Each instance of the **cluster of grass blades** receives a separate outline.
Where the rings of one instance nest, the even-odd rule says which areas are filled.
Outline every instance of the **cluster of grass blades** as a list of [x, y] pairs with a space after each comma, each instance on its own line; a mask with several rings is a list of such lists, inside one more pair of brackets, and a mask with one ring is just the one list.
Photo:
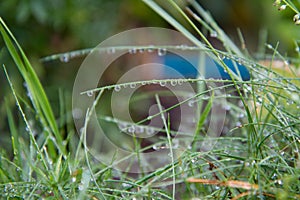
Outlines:
[[[85, 124], [80, 138], [76, 141], [73, 127], [68, 128], [68, 136], [62, 139], [59, 123], [56, 119], [42, 85], [20, 46], [1, 18], [0, 31], [7, 48], [27, 86], [29, 98], [21, 97], [15, 89], [9, 74], [9, 66], [3, 66], [13, 96], [16, 101], [22, 123], [17, 124], [7, 101], [7, 118], [11, 135], [13, 156], [1, 151], [0, 159], [0, 198], [17, 199], [36, 199], [40, 198], [59, 199], [212, 199], [240, 199], [245, 198], [276, 199], [300, 199], [300, 159], [299, 155], [300, 141], [300, 117], [299, 113], [300, 83], [296, 69], [286, 61], [272, 45], [264, 45], [273, 52], [268, 66], [264, 66], [250, 56], [245, 49], [241, 51], [228, 37], [205, 10], [195, 1], [190, 1], [190, 6], [186, 11], [193, 17], [189, 17], [173, 0], [166, 1], [172, 10], [176, 10], [187, 22], [184, 27], [168, 11], [154, 1], [144, 0], [144, 2], [188, 38], [196, 44], [192, 49], [203, 50], [223, 66], [225, 71], [232, 77], [232, 81], [199, 78], [195, 79], [179, 79], [151, 80], [105, 86], [89, 91], [98, 95], [92, 107], [87, 111]], [[95, 161], [88, 151], [85, 139], [87, 125], [91, 114], [102, 100], [103, 94], [111, 89], [128, 88], [133, 84], [171, 84], [178, 83], [196, 83], [199, 87], [197, 95], [164, 110], [160, 102], [161, 93], [154, 96], [160, 111], [151, 117], [160, 116], [164, 126], [162, 131], [168, 136], [155, 143], [137, 150], [136, 154], [148, 149], [169, 149], [172, 162], [151, 172], [132, 175], [115, 170], [113, 165], [106, 166]], [[228, 111], [234, 124], [223, 137], [209, 138], [217, 143], [212, 150], [199, 152], [195, 146], [189, 147], [178, 160], [174, 158], [171, 146], [175, 144], [171, 134], [185, 134], [171, 132], [170, 123], [164, 113], [185, 103], [207, 101], [197, 123], [197, 132], [203, 131], [212, 106], [212, 102], [217, 100], [210, 89], [200, 88], [201, 82], [226, 83], [222, 87], [230, 89], [234, 88], [235, 95], [228, 94]], [[246, 66], [253, 77], [248, 81], [242, 81], [240, 77], [233, 74], [222, 59], [232, 59]], [[152, 131], [156, 128], [142, 125], [146, 120], [133, 124], [100, 113], [99, 120], [118, 125], [126, 124], [125, 128], [134, 126]], [[52, 56], [42, 59], [44, 62], [57, 59], [67, 63], [73, 58], [86, 55], [93, 49], [87, 49]], [[212, 35], [223, 43], [225, 51], [216, 50], [192, 21], [198, 21]], [[281, 76], [280, 71], [272, 69], [272, 63], [280, 59], [290, 70], [289, 77]], [[177, 48], [170, 46], [153, 46], [154, 50]], [[189, 28], [195, 29], [201, 40], [190, 33]], [[194, 142], [200, 142], [205, 139], [197, 134]], [[135, 147], [140, 147], [139, 140], [134, 140]], [[148, 47], [125, 47], [129, 50]], [[66, 104], [62, 93], [60, 104]], [[29, 136], [29, 140], [24, 139], [24, 132]], [[299, 65], [297, 57], [292, 64]], [[72, 109], [65, 107], [63, 113]], [[114, 47], [114, 51], [124, 47]], [[23, 131], [17, 126], [26, 127]], [[102, 49], [111, 53], [111, 49]]]

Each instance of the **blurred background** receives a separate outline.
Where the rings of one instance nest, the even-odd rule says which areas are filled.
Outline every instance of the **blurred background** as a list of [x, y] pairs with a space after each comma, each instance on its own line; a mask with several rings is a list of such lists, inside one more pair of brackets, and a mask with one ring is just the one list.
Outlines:
[[[82, 58], [74, 59], [66, 63], [56, 60], [48, 62], [40, 62], [40, 58], [54, 54], [87, 48], [92, 48], [110, 36], [135, 27], [154, 26], [172, 28], [164, 20], [139, 0], [44, 0], [1, 0], [0, 7], [0, 15], [13, 33], [29, 58], [40, 78], [53, 105], [58, 104], [58, 89], [64, 93], [67, 99], [71, 96], [73, 83], [77, 70], [82, 62]], [[275, 47], [279, 41], [279, 50], [283, 55], [296, 56], [295, 43], [300, 41], [300, 30], [299, 26], [294, 25], [293, 18], [294, 13], [290, 10], [278, 11], [278, 8], [273, 6], [274, 0], [198, 0], [204, 8], [208, 10], [224, 30], [239, 47], [241, 45], [237, 30], [238, 27], [245, 39], [246, 47], [252, 56], [265, 53], [264, 39]], [[22, 94], [24, 88], [23, 83], [1, 39], [0, 44], [0, 64], [5, 64], [17, 90]], [[1, 66], [0, 75], [0, 120], [0, 132], [7, 132], [6, 113], [4, 103], [4, 98], [12, 99], [7, 82]], [[1, 143], [6, 143], [5, 139], [1, 138]], [[185, 1], [180, 1], [183, 7]], [[59, 108], [53, 107], [57, 112]], [[298, 41], [292, 39], [298, 37]], [[13, 99], [11, 104], [15, 105]]]

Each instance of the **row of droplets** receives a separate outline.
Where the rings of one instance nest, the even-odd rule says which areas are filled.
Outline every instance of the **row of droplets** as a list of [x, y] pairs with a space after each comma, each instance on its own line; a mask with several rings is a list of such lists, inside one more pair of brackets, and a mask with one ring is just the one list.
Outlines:
[[[139, 86], [142, 86], [156, 84], [160, 85], [162, 87], [167, 87], [168, 85], [173, 86], [181, 85], [188, 82], [193, 82], [197, 80], [195, 79], [168, 79], [164, 80], [153, 80], [136, 82], [117, 84], [112, 86], [104, 87], [102, 88], [104, 89], [108, 89], [113, 88], [115, 92], [118, 92], [122, 90], [122, 88], [126, 89], [129, 85], [129, 88], [133, 89]], [[89, 90], [85, 92], [84, 92], [88, 97], [92, 97], [94, 95], [95, 91], [96, 90]]]
[[123, 132], [127, 132], [131, 134], [146, 134], [147, 136], [151, 136], [157, 132], [158, 130], [158, 128], [154, 127], [139, 125], [135, 125], [131, 123], [123, 122], [118, 122], [118, 128]]
[[[277, 7], [278, 7], [278, 11], [282, 11], [285, 10], [288, 6], [292, 7], [288, 4], [281, 4], [283, 3], [282, 0], [275, 0], [274, 4], [273, 5]], [[296, 25], [300, 25], [300, 13], [298, 13], [293, 16], [293, 20]]]
[[[158, 57], [159, 56], [163, 56], [167, 54], [168, 50], [171, 51], [172, 49], [179, 50], [199, 50], [199, 48], [195, 46], [189, 46], [185, 44], [180, 45], [164, 47], [155, 47], [154, 45], [150, 45], [147, 47], [137, 47], [129, 48], [128, 51], [129, 54], [134, 54], [147, 52], [150, 53], [157, 52]], [[86, 55], [94, 51], [95, 50], [89, 49], [85, 49], [87, 50], [74, 51], [69, 53], [59, 54], [59, 59], [60, 61], [65, 63], [70, 61], [71, 59], [85, 55]], [[124, 50], [124, 47], [109, 47], [104, 51], [108, 54], [113, 54], [117, 52], [117, 50]], [[219, 52], [219, 57], [224, 59], [225, 58], [229, 58], [234, 60], [238, 62], [243, 60], [240, 58], [236, 58], [235, 56], [231, 55], [227, 55], [224, 53]], [[48, 57], [42, 60], [51, 60], [55, 59], [58, 55], [54, 55]], [[100, 49], [100, 53], [104, 50]], [[214, 33], [211, 35], [213, 36], [216, 34]]]

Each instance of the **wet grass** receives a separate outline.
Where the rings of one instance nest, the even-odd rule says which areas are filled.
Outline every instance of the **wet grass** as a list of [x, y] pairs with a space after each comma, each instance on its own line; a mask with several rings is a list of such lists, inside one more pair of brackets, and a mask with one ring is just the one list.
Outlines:
[[[228, 37], [205, 10], [195, 1], [191, 1], [191, 6], [188, 10], [192, 17], [187, 16], [183, 10], [171, 0], [166, 1], [172, 9], [176, 10], [199, 35], [201, 40], [194, 36], [167, 11], [153, 1], [143, 1], [178, 30], [196, 44], [190, 49], [204, 51], [224, 68], [233, 80], [207, 79], [201, 77], [193, 79], [181, 79], [147, 80], [109, 85], [105, 85], [82, 93], [89, 96], [96, 95], [92, 105], [84, 114], [85, 120], [79, 136], [70, 117], [71, 110], [70, 101], [60, 92], [59, 105], [51, 105], [45, 92], [32, 66], [11, 32], [1, 19], [0, 31], [4, 41], [25, 83], [28, 96], [15, 89], [13, 80], [10, 79], [9, 68], [14, 66], [2, 66], [11, 90], [10, 94], [16, 103], [18, 116], [10, 105], [11, 98], [6, 97], [6, 115], [11, 141], [11, 150], [1, 149], [0, 156], [0, 198], [15, 199], [111, 199], [242, 199], [299, 199], [300, 187], [300, 160], [299, 156], [300, 140], [300, 117], [299, 112], [300, 84], [299, 75], [295, 66], [299, 65], [299, 57], [290, 59], [283, 56], [270, 44], [261, 44], [272, 52], [267, 66], [262, 64], [255, 58], [245, 54]], [[164, 109], [161, 100], [171, 94], [164, 92], [149, 92], [138, 94], [134, 102], [149, 98], [153, 98], [158, 106], [156, 113], [151, 114], [135, 123], [128, 122], [105, 113], [97, 112], [97, 119], [107, 127], [107, 132], [123, 143], [128, 140], [128, 145], [123, 147], [133, 150], [125, 159], [135, 156], [139, 158], [139, 173], [119, 172], [116, 168], [121, 160], [115, 155], [101, 155], [111, 157], [111, 165], [105, 165], [97, 160], [87, 143], [88, 125], [95, 110], [109, 101], [108, 93], [141, 86], [155, 85], [175, 87], [184, 84], [193, 84], [197, 91], [195, 95], [189, 96], [184, 100]], [[190, 107], [197, 105], [203, 107], [202, 112], [196, 112], [195, 133], [191, 144], [185, 145], [192, 140], [185, 137], [187, 133], [172, 130], [169, 111], [186, 104]], [[226, 110], [228, 127], [220, 137], [205, 137], [214, 102], [218, 103]], [[146, 151], [157, 151], [162, 149], [168, 153], [170, 161], [163, 166], [151, 170], [151, 163], [143, 163], [141, 154]], [[103, 53], [112, 53], [124, 48], [138, 57], [140, 53], [137, 49], [148, 49], [158, 53], [179, 47], [169, 46], [159, 46], [143, 47], [139, 46], [104, 48]], [[250, 81], [243, 81], [239, 75], [232, 72], [224, 62], [224, 59], [231, 59], [246, 66], [251, 74]], [[49, 56], [40, 61], [59, 60], [67, 63], [74, 58], [87, 55], [92, 49], [84, 50]], [[192, 21], [197, 20], [215, 37], [223, 43], [224, 51], [216, 50]], [[156, 131], [165, 134], [158, 139], [145, 144], [139, 139], [137, 131], [151, 135]], [[290, 72], [287, 76], [282, 74], [283, 70], [272, 68], [272, 63], [279, 60]], [[153, 127], [144, 123], [156, 117], [160, 118], [164, 128]], [[209, 144], [214, 143], [213, 148], [204, 150], [200, 148], [202, 144]], [[212, 88], [200, 87], [201, 83], [217, 84]], [[216, 95], [221, 88], [226, 89], [226, 93], [220, 96]], [[60, 116], [53, 112], [53, 107], [60, 107]], [[184, 149], [177, 158], [176, 153], [179, 148]], [[174, 135], [179, 135], [179, 141], [174, 140]], [[119, 136], [120, 131], [126, 135]], [[293, 59], [293, 63], [286, 62]], [[187, 47], [181, 47], [188, 51]], [[223, 83], [220, 87], [217, 83]], [[222, 104], [226, 98], [226, 104]], [[130, 140], [127, 134], [131, 134]]]

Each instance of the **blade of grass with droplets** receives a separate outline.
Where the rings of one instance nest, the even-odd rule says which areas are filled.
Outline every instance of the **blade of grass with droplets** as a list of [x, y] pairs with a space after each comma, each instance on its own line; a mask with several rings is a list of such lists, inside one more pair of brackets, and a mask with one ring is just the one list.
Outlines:
[[240, 57], [244, 56], [243, 55], [237, 46], [232, 41], [227, 35], [218, 25], [208, 12], [204, 10], [201, 6], [197, 1], [191, 0], [190, 3], [193, 7], [203, 18], [205, 23], [209, 23], [214, 30], [218, 33], [218, 37], [223, 43], [227, 51], [230, 52], [232, 51]]
[[164, 115], [162, 106], [158, 95], [156, 94], [155, 96], [157, 104], [158, 104], [159, 110], [161, 113], [161, 118], [163, 122], [167, 136], [169, 148], [170, 150], [171, 161], [172, 167], [172, 177], [173, 181], [172, 190], [173, 188], [172, 195], [173, 199], [175, 199], [175, 194], [176, 190], [175, 183], [176, 179], [175, 174], [174, 157], [172, 144], [170, 131], [170, 127], [167, 123], [167, 121]]
[[[196, 129], [194, 135], [194, 140], [192, 141], [197, 141], [197, 137], [198, 137], [203, 126], [205, 121], [209, 114], [212, 107], [213, 102], [214, 98], [214, 93], [212, 90], [212, 95], [209, 100], [206, 106], [199, 116], [200, 116], [200, 117], [197, 123]], [[194, 143], [193, 145], [193, 149], [196, 150], [197, 147], [195, 145], [198, 143]]]
[[199, 47], [204, 50], [208, 50], [207, 49], [201, 41], [200, 41], [193, 35], [183, 26], [177, 21], [169, 14], [164, 10], [156, 3], [152, 0], [143, 0], [143, 2], [149, 6], [151, 8], [157, 13], [161, 16], [169, 23], [184, 35], [195, 44]]
[[[46, 163], [46, 160], [43, 155], [40, 149], [34, 136], [33, 132], [25, 114], [19, 102], [18, 98], [16, 94], [12, 83], [10, 79], [6, 69], [4, 65], [3, 64], [3, 68], [9, 84], [13, 95], [17, 104], [19, 110], [21, 114], [23, 121], [24, 121], [29, 132], [30, 140], [30, 149], [35, 150], [36, 154], [37, 152], [41, 158], [40, 160], [42, 161], [43, 166], [47, 171], [48, 167]], [[32, 163], [26, 163], [31, 167], [28, 169], [29, 173], [28, 179], [31, 180], [31, 170], [35, 170], [38, 174], [41, 170], [38, 168], [34, 167], [34, 164]], [[44, 175], [45, 178], [47, 176], [42, 172], [40, 173]], [[32, 160], [30, 159], [29, 159], [30, 161]]]
[[7, 117], [9, 127], [11, 134], [12, 145], [13, 149], [14, 161], [16, 164], [17, 165], [22, 168], [21, 166], [22, 166], [21, 152], [20, 147], [19, 138], [16, 125], [15, 124], [13, 117], [12, 112], [8, 104], [8, 100], [9, 99], [5, 98], [5, 102]]
[[[15, 38], [6, 25], [4, 21], [0, 17], [0, 31], [6, 45], [17, 67], [25, 81], [31, 94], [33, 106], [34, 106], [39, 117], [44, 126], [50, 128], [52, 134], [54, 134], [58, 148], [61, 154], [66, 155], [65, 145], [64, 147], [63, 141], [58, 129], [53, 112], [48, 99], [44, 90], [34, 70], [22, 49]], [[55, 155], [55, 151], [56, 150], [52, 149], [51, 153]]]

